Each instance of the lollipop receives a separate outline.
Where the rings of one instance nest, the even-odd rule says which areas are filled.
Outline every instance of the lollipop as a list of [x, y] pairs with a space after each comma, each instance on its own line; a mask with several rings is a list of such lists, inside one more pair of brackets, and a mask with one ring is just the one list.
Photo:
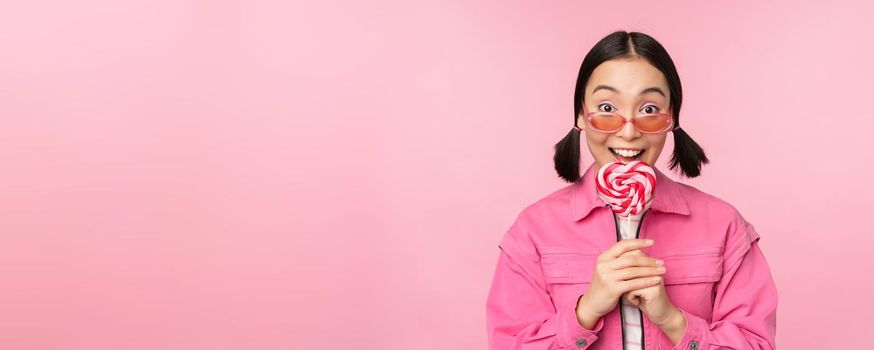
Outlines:
[[636, 215], [643, 212], [649, 204], [656, 184], [656, 175], [654, 169], [644, 162], [635, 160], [626, 164], [618, 161], [607, 164], [600, 168], [597, 179], [597, 188], [599, 196], [606, 202], [617, 215], [627, 218], [627, 224], [630, 230], [631, 217], [628, 215]]

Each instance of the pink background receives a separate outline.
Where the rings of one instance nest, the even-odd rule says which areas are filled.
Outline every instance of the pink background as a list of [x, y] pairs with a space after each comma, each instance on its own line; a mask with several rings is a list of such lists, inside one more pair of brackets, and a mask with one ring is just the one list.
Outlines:
[[[486, 345], [484, 302], [497, 257], [499, 238], [525, 206], [564, 185], [552, 169], [552, 147], [572, 126], [572, 88], [583, 56], [597, 40], [616, 29], [647, 32], [665, 45], [678, 67], [685, 93], [681, 123], [712, 159], [700, 178], [682, 181], [731, 202], [756, 226], [780, 294], [777, 343], [784, 349], [853, 348], [872, 334], [871, 280], [872, 156], [872, 8], [864, 2], [631, 2], [327, 2], [295, 3], [236, 1], [35, 1], [9, 1], [0, 6], [0, 230], [0, 349], [483, 349]], [[673, 145], [670, 137], [657, 166], [665, 172]], [[592, 156], [583, 148], [586, 167]]]

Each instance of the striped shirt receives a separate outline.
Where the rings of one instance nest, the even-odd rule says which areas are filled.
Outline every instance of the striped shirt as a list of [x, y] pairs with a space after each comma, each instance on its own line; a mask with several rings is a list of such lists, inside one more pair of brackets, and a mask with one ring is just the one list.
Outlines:
[[[644, 348], [641, 342], [643, 338], [642, 321], [643, 314], [636, 306], [627, 302], [622, 298], [620, 298], [622, 324], [624, 348], [626, 350], [640, 350]], [[637, 238], [641, 218], [643, 214], [636, 214], [625, 218], [616, 216], [622, 239], [628, 239]], [[629, 225], [628, 218], [631, 219]]]

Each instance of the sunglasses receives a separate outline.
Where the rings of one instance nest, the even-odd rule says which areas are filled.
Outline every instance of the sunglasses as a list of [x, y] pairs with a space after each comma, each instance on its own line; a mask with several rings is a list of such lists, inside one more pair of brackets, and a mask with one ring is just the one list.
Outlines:
[[622, 129], [626, 123], [631, 122], [638, 131], [649, 134], [660, 133], [672, 130], [676, 130], [679, 126], [672, 129], [673, 119], [671, 115], [667, 113], [658, 113], [642, 114], [628, 121], [624, 116], [614, 112], [595, 111], [590, 113], [586, 111], [586, 107], [583, 103], [583, 112], [587, 125], [595, 131], [605, 133], [614, 133]]

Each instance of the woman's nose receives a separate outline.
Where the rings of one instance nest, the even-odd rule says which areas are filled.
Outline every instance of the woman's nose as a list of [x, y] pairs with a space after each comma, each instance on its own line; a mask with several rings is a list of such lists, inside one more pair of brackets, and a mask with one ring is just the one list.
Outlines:
[[627, 122], [623, 126], [617, 133], [617, 136], [630, 140], [636, 138], [640, 136], [640, 132], [636, 128], [631, 120], [627, 119]]

